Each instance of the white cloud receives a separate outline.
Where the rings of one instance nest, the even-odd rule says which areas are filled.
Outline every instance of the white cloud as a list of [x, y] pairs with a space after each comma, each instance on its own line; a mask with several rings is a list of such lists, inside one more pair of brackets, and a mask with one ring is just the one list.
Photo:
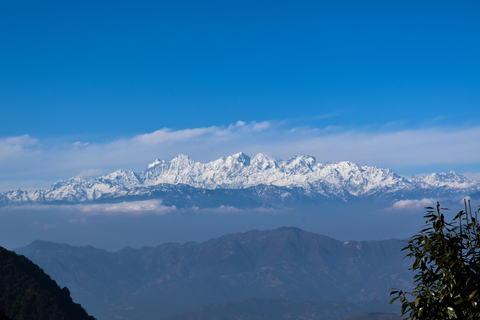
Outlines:
[[217, 132], [219, 128], [213, 127], [203, 128], [188, 129], [173, 131], [170, 129], [166, 128], [147, 134], [138, 135], [132, 139], [132, 142], [137, 142], [149, 146], [154, 146], [166, 142], [180, 141], [184, 141], [200, 137], [209, 134], [213, 134]]
[[216, 126], [176, 130], [165, 128], [152, 132], [102, 143], [73, 141], [58, 143], [58, 139], [51, 141], [40, 141], [27, 135], [0, 139], [0, 191], [11, 190], [10, 186], [17, 188], [44, 187], [46, 183], [75, 176], [88, 176], [104, 174], [120, 169], [139, 171], [143, 170], [157, 158], [168, 161], [178, 154], [187, 154], [197, 161], [206, 162], [241, 151], [252, 156], [261, 152], [282, 159], [287, 159], [296, 154], [308, 154], [316, 157], [319, 162], [333, 162], [347, 160], [363, 164], [392, 168], [424, 166], [422, 170], [429, 166], [442, 165], [448, 170], [455, 170], [461, 172], [456, 166], [469, 165], [470, 176], [477, 177], [480, 170], [480, 139], [480, 127], [458, 128], [434, 128], [402, 130], [388, 130], [380, 126], [376, 131], [371, 129], [344, 130], [340, 127], [313, 128], [309, 127], [289, 126], [289, 121], [237, 122], [226, 126]]
[[38, 140], [32, 138], [28, 135], [22, 135], [24, 136], [12, 137], [8, 137], [4, 139], [0, 139], [0, 159], [15, 158], [21, 156], [29, 155], [33, 149], [31, 147], [35, 146], [38, 142]]
[[263, 131], [269, 128], [272, 125], [269, 122], [265, 121], [264, 122], [256, 123], [254, 125], [252, 129], [256, 132]]
[[79, 141], [77, 141], [73, 143], [73, 147], [84, 147], [89, 145], [89, 143], [88, 142], [84, 143]]
[[385, 210], [390, 211], [412, 212], [414, 212], [420, 210], [424, 210], [424, 208], [429, 206], [434, 207], [436, 204], [436, 200], [427, 198], [423, 198], [425, 199], [417, 200], [401, 200], [397, 201], [390, 207]]
[[[72, 224], [86, 224], [89, 216], [105, 215], [124, 214], [134, 215], [145, 214], [165, 215], [172, 214], [179, 214], [183, 211], [174, 206], [165, 206], [162, 204], [162, 200], [155, 199], [149, 200], [99, 204], [85, 203], [66, 205], [50, 205], [52, 204], [40, 205], [8, 206], [0, 209], [7, 211], [16, 211], [29, 210], [45, 212], [51, 212], [55, 211], [64, 212], [69, 212], [73, 217], [68, 219], [68, 222]], [[34, 222], [33, 226], [38, 227], [46, 227], [39, 222]], [[56, 226], [50, 225], [51, 229]]]
[[50, 229], [54, 229], [56, 228], [56, 224], [54, 223], [48, 223], [35, 221], [30, 225], [35, 228], [38, 228], [46, 230]]
[[136, 214], [153, 213], [163, 215], [176, 212], [177, 210], [175, 206], [169, 207], [163, 206], [161, 200], [144, 200], [146, 201], [123, 202], [119, 203], [101, 204], [83, 204], [75, 205], [74, 207], [79, 210], [86, 213], [99, 214]]

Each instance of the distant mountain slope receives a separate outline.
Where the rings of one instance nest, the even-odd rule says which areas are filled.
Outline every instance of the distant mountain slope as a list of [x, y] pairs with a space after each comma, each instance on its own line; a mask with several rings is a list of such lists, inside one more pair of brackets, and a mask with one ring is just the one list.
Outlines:
[[79, 304], [73, 303], [67, 288], [62, 289], [46, 274], [36, 265], [23, 256], [20, 256], [13, 252], [0, 247], [0, 319], [15, 319], [20, 320], [24, 319], [47, 320], [93, 320]]
[[480, 183], [453, 172], [447, 173], [436, 173], [423, 177], [407, 179], [387, 169], [368, 166], [361, 166], [347, 161], [323, 164], [316, 162], [315, 158], [303, 155], [294, 157], [285, 161], [279, 161], [258, 153], [253, 159], [243, 153], [239, 153], [207, 163], [199, 163], [184, 155], [180, 155], [168, 162], [156, 159], [146, 170], [139, 173], [121, 170], [90, 180], [74, 178], [56, 183], [48, 189], [32, 191], [11, 191], [0, 194], [0, 206], [30, 204], [53, 204], [127, 201], [153, 199], [162, 199], [165, 205], [207, 207], [224, 205], [249, 207], [289, 205], [306, 202], [337, 201], [349, 201], [357, 199], [381, 199], [388, 201], [399, 199], [419, 199], [431, 197], [438, 199], [459, 198], [480, 192]]
[[93, 314], [103, 320], [119, 318], [138, 319], [153, 319], [152, 315], [164, 316], [195, 306], [214, 303], [239, 302], [252, 299], [278, 299], [296, 301], [346, 301], [355, 302], [382, 301], [384, 307], [389, 299], [390, 287], [410, 289], [412, 276], [408, 268], [409, 264], [400, 249], [405, 245], [397, 240], [355, 242], [341, 242], [331, 238], [293, 228], [282, 228], [269, 231], [253, 231], [228, 235], [201, 243], [169, 243], [154, 247], [146, 247], [138, 249], [126, 248], [114, 253], [90, 247], [75, 247], [53, 243], [38, 241], [16, 251], [27, 256], [42, 267], [60, 283], [69, 287], [73, 296]]
[[[182, 311], [176, 314], [159, 319], [162, 320], [222, 320], [226, 319], [245, 320], [269, 320], [273, 319], [278, 320], [296, 320], [300, 319], [317, 320], [337, 320], [350, 315], [363, 312], [370, 309], [368, 305], [359, 304], [344, 302], [302, 302], [279, 300], [269, 300], [255, 299], [242, 302], [230, 302], [201, 306]], [[344, 319], [353, 320], [401, 320], [399, 315], [384, 313], [363, 313]]]
[[396, 314], [386, 313], [380, 313], [369, 312], [365, 313], [351, 316], [344, 319], [342, 320], [398, 320], [403, 319], [400, 315]]

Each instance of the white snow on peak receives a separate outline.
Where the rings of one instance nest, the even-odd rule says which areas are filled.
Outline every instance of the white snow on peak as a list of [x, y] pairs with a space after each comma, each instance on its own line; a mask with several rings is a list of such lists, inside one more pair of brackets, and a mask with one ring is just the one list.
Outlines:
[[165, 163], [165, 161], [158, 159], [157, 158], [154, 162], [148, 165], [147, 169], [150, 169], [160, 164]]
[[242, 164], [246, 165], [250, 165], [250, 161], [251, 161], [250, 157], [242, 152], [240, 152], [235, 154], [234, 154], [227, 157], [227, 160], [234, 162], [242, 163]]
[[186, 155], [179, 155], [167, 162], [158, 158], [144, 171], [138, 173], [120, 170], [91, 180], [74, 178], [58, 182], [46, 190], [28, 191], [11, 191], [0, 195], [0, 199], [4, 198], [14, 203], [23, 203], [35, 201], [78, 201], [93, 200], [108, 196], [114, 198], [139, 190], [163, 184], [186, 185], [198, 188], [211, 189], [221, 188], [232, 189], [240, 189], [263, 185], [279, 186], [289, 188], [303, 188], [307, 193], [314, 192], [322, 195], [339, 197], [356, 196], [368, 196], [379, 192], [388, 193], [400, 191], [413, 192], [417, 190], [429, 190], [433, 188], [439, 188], [451, 190], [480, 190], [480, 183], [454, 172], [444, 173], [434, 173], [424, 177], [407, 179], [389, 170], [370, 166], [361, 166], [348, 161], [324, 164], [316, 162], [316, 158], [306, 155], [297, 155], [287, 160], [277, 160], [270, 156], [260, 153], [252, 157], [240, 152], [208, 163], [197, 162]]
[[418, 182], [423, 183], [427, 185], [436, 187], [459, 188], [467, 188], [472, 187], [478, 184], [478, 182], [474, 180], [469, 179], [464, 176], [459, 174], [454, 171], [447, 172], [449, 173], [444, 172], [440, 173], [433, 173], [423, 177], [417, 178], [413, 178]]
[[251, 159], [251, 165], [255, 166], [260, 169], [266, 170], [269, 169], [278, 168], [278, 164], [274, 158], [266, 155], [262, 153], [259, 153]]
[[188, 155], [180, 154], [178, 155], [171, 160], [171, 162], [180, 162], [178, 163], [185, 162], [189, 162], [193, 161]]
[[158, 160], [147, 170], [139, 174], [144, 186], [154, 186], [162, 183], [175, 184], [186, 184], [194, 187], [211, 189], [220, 188], [230, 188], [235, 189], [246, 188], [263, 184], [290, 187], [298, 187], [334, 190], [335, 189], [344, 189], [353, 194], [360, 194], [381, 188], [397, 186], [407, 183], [405, 179], [395, 174], [389, 170], [366, 166], [361, 167], [354, 163], [346, 161], [326, 164], [317, 163], [314, 157], [306, 155], [297, 155], [285, 161], [277, 160], [270, 156], [260, 153], [251, 158], [247, 155], [241, 152], [206, 163], [199, 163], [184, 155], [180, 155], [168, 162]]

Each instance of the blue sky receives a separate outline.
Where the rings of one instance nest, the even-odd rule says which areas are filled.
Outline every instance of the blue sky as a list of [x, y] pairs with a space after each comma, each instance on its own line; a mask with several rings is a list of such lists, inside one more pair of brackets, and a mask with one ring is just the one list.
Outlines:
[[312, 154], [320, 163], [347, 160], [390, 168], [404, 175], [454, 170], [479, 178], [480, 165], [480, 2], [476, 1], [181, 1], [13, 1], [2, 4], [0, 15], [0, 60], [0, 189], [44, 187], [54, 181], [75, 176], [90, 176], [120, 169], [141, 170], [156, 158], [169, 160], [177, 153], [188, 154], [200, 161], [208, 161], [240, 151], [250, 153], [263, 152], [284, 159], [299, 153]]

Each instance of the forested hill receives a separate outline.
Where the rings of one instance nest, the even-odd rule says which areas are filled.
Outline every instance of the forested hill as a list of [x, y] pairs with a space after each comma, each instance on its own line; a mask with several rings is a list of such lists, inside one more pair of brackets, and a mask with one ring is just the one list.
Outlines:
[[71, 298], [69, 290], [65, 287], [62, 289], [40, 268], [25, 257], [0, 247], [0, 319], [25, 320], [94, 320], [95, 318], [88, 315], [81, 305], [74, 303]]

